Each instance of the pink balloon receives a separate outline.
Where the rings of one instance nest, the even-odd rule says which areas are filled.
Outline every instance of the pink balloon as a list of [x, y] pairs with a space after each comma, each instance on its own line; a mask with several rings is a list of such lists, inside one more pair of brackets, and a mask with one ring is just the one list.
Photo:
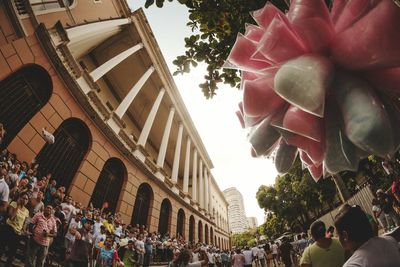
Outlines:
[[227, 62], [240, 69], [250, 71], [257, 71], [266, 68], [271, 65], [262, 61], [255, 60], [249, 59], [256, 51], [257, 43], [247, 38], [241, 34], [238, 34], [236, 41], [228, 57]]
[[269, 26], [266, 30], [262, 39], [258, 44], [256, 53], [254, 53], [254, 58], [259, 58], [260, 54], [268, 60], [273, 63], [279, 63], [299, 56], [305, 53], [307, 50], [289, 24], [286, 17], [282, 15], [277, 14]]
[[377, 70], [366, 72], [364, 76], [373, 86], [375, 88], [388, 91], [397, 93], [400, 92], [400, 67], [396, 67], [398, 68], [391, 68], [387, 69]]
[[272, 4], [268, 1], [265, 6], [262, 8], [253, 12], [252, 15], [254, 19], [261, 28], [267, 29], [271, 22], [277, 14], [279, 14], [283, 15], [283, 13]]
[[314, 164], [312, 160], [310, 158], [305, 151], [301, 150], [299, 150], [300, 156], [301, 161], [308, 166], [310, 166]]
[[329, 11], [324, 0], [292, 0], [288, 14], [287, 14], [289, 21], [297, 33], [308, 47], [308, 51], [315, 52], [326, 52], [329, 44], [333, 37], [334, 33], [333, 25], [330, 16]]
[[331, 48], [332, 59], [341, 67], [351, 70], [365, 70], [398, 66], [400, 65], [400, 32], [399, 28], [400, 22], [400, 10], [392, 0], [384, 0], [376, 1], [372, 1], [377, 4], [368, 13], [341, 33], [338, 33], [332, 42], [332, 50]]
[[245, 125], [243, 116], [241, 112], [240, 111], [241, 110], [236, 111], [235, 114], [236, 114], [238, 118], [242, 128], [245, 128]]
[[265, 30], [255, 25], [250, 24], [246, 26], [245, 37], [253, 41], [258, 42], [260, 41], [263, 35]]
[[308, 169], [311, 175], [315, 182], [318, 182], [321, 177], [323, 174], [323, 166], [322, 164], [318, 166], [314, 165], [308, 166]]
[[301, 135], [319, 142], [322, 140], [323, 123], [322, 119], [316, 116], [304, 111], [299, 108], [294, 106], [290, 106], [285, 115], [283, 119], [283, 128], [295, 133]]
[[304, 150], [315, 165], [321, 164], [324, 158], [324, 151], [323, 144], [299, 135], [293, 134], [289, 134], [291, 135], [287, 135], [287, 137], [283, 136], [287, 143], [291, 145], [295, 146], [302, 150]]
[[335, 26], [335, 32], [339, 33], [345, 30], [351, 26], [367, 14], [371, 9], [375, 7], [377, 3], [382, 0], [334, 0], [331, 13], [332, 20]]
[[245, 81], [243, 84], [244, 89], [243, 98], [243, 102], [244, 114], [251, 117], [268, 116], [273, 112], [281, 107], [285, 102], [280, 96], [276, 94], [272, 87], [273, 87], [273, 77], [267, 77], [251, 81]]

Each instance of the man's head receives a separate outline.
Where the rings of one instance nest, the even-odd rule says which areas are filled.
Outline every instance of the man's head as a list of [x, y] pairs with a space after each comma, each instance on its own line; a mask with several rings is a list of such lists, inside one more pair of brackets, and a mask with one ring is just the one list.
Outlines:
[[322, 239], [325, 238], [325, 234], [326, 230], [325, 224], [321, 221], [318, 220], [318, 221], [313, 222], [310, 228], [311, 234], [314, 240], [317, 241]]
[[92, 229], [93, 224], [94, 224], [93, 220], [89, 219], [86, 219], [85, 222], [84, 226], [87, 231], [91, 231]]
[[335, 225], [339, 239], [343, 247], [347, 250], [353, 251], [372, 237], [373, 237], [373, 231], [370, 223], [366, 215], [359, 206], [352, 206], [344, 206], [335, 219]]
[[51, 216], [52, 212], [53, 212], [53, 208], [52, 205], [46, 205], [46, 206], [43, 212], [44, 216], [47, 217]]

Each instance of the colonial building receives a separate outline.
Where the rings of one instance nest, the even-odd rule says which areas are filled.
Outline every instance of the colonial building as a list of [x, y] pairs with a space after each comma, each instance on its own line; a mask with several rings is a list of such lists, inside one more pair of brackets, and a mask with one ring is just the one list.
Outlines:
[[[40, 165], [39, 170], [41, 174], [52, 173], [52, 177], [61, 185], [65, 186], [72, 197], [84, 205], [91, 203], [97, 208], [108, 202], [108, 210], [121, 213], [124, 221], [128, 223], [147, 225], [151, 231], [183, 235], [187, 240], [214, 243], [223, 248], [228, 248], [229, 242], [227, 203], [210, 171], [213, 165], [183, 102], [142, 10], [131, 12], [125, 0], [0, 0], [0, 120], [5, 126], [7, 133], [3, 144], [21, 160], [29, 162], [36, 160]], [[43, 127], [55, 136], [55, 144], [46, 143], [41, 133]]]

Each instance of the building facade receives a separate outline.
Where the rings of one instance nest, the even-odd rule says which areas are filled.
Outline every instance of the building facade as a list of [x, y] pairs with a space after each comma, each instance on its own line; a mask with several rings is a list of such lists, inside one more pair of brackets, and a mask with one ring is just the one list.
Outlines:
[[242, 195], [234, 186], [223, 191], [224, 196], [228, 203], [228, 215], [229, 229], [234, 233], [240, 233], [246, 231], [249, 227], [247, 219], [245, 212], [244, 204]]
[[[34, 0], [9, 0], [0, 2], [0, 91], [1, 99], [0, 120], [5, 126], [7, 133], [2, 146], [17, 155], [18, 159], [29, 162], [38, 161], [40, 174], [52, 173], [58, 184], [66, 187], [69, 194], [84, 205], [102, 206], [106, 203], [110, 211], [121, 213], [124, 222], [145, 225], [152, 231], [183, 235], [186, 240], [214, 243], [222, 248], [229, 248], [228, 210], [226, 201], [210, 171], [213, 165], [183, 102], [142, 10], [131, 12], [125, 0], [64, 0], [56, 1]], [[41, 133], [43, 128], [55, 136], [55, 144], [46, 144]]]

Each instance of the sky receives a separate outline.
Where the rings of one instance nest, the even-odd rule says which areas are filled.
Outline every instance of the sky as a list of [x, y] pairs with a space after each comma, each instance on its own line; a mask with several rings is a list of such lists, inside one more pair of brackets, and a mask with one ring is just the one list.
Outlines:
[[[174, 76], [174, 80], [200, 136], [213, 163], [214, 167], [211, 171], [221, 190], [231, 187], [235, 187], [242, 193], [247, 217], [256, 217], [259, 225], [263, 223], [264, 217], [264, 211], [259, 208], [256, 198], [256, 193], [260, 185], [270, 185], [274, 183], [277, 172], [272, 161], [264, 158], [253, 158], [250, 154], [250, 145], [246, 137], [247, 133], [241, 127], [235, 113], [238, 108], [238, 103], [242, 98], [242, 94], [239, 90], [226, 86], [221, 86], [214, 97], [210, 100], [206, 99], [198, 85], [203, 81], [205, 66], [199, 66], [188, 74]], [[188, 12], [186, 8], [175, 0], [171, 3], [165, 0], [164, 7], [160, 9], [155, 6], [145, 9], [144, 6], [145, 0], [127, 0], [132, 10], [143, 7], [145, 13], [157, 41], [172, 74], [176, 69], [172, 62], [177, 56], [184, 54], [184, 38], [191, 35], [191, 29], [185, 25], [188, 21]]]

